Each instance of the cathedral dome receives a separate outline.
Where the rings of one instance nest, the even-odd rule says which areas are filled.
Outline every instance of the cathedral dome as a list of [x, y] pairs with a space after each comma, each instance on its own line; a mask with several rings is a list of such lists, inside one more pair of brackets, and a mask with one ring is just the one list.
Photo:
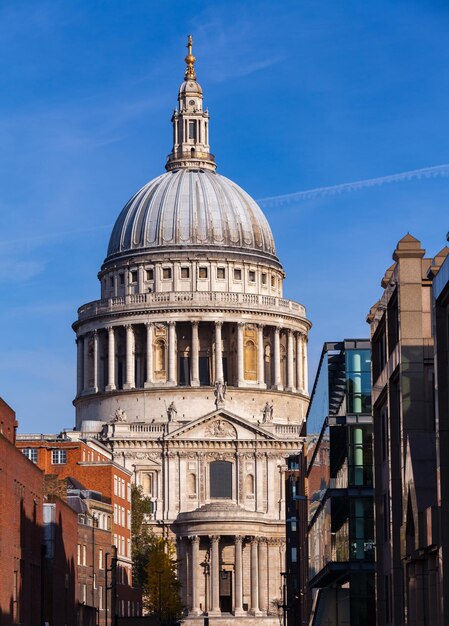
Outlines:
[[178, 249], [218, 248], [259, 253], [276, 261], [274, 241], [269, 224], [257, 203], [239, 186], [223, 176], [211, 171], [180, 168], [168, 172], [147, 183], [125, 205], [114, 226], [108, 248], [108, 258], [129, 253], [158, 251]]

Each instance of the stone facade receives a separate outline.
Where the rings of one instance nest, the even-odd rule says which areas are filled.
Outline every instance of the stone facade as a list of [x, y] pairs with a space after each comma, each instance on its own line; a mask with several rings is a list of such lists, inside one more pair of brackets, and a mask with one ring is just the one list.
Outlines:
[[76, 410], [78, 430], [95, 434], [112, 448], [115, 460], [131, 470], [154, 506], [147, 523], [177, 543], [183, 599], [191, 621], [206, 613], [231, 622], [237, 617], [277, 624], [282, 592], [281, 572], [285, 566], [285, 458], [298, 451], [300, 431], [308, 406], [307, 337], [310, 326], [303, 305], [283, 298], [282, 285], [285, 274], [276, 255], [271, 229], [257, 204], [239, 186], [215, 172], [215, 158], [209, 153], [209, 113], [202, 108], [202, 90], [196, 80], [190, 41], [186, 75], [178, 93], [179, 106], [172, 118], [174, 143], [166, 165], [167, 173], [151, 181], [132, 197], [118, 217], [100, 273], [101, 299], [81, 306], [75, 326], [78, 353]]

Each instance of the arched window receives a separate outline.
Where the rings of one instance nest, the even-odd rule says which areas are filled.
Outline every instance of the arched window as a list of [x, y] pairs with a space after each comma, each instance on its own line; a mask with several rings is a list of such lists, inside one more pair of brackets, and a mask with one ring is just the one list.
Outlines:
[[166, 346], [164, 340], [157, 340], [154, 345], [154, 366], [156, 372], [164, 372], [166, 368]]
[[248, 339], [245, 344], [244, 354], [244, 358], [245, 380], [257, 380], [257, 350], [256, 346], [254, 342]]
[[187, 491], [188, 495], [196, 495], [197, 490], [196, 487], [196, 475], [193, 473], [189, 473], [187, 476]]
[[232, 499], [232, 463], [225, 461], [214, 461], [210, 463], [210, 498], [227, 499]]
[[246, 495], [254, 495], [254, 477], [251, 473], [246, 476], [245, 483], [245, 489]]

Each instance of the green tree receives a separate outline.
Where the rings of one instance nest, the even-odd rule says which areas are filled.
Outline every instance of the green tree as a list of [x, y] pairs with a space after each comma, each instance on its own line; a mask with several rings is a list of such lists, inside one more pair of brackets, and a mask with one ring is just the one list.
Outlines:
[[176, 549], [170, 541], [153, 533], [145, 522], [145, 515], [152, 513], [152, 504], [149, 498], [145, 497], [141, 487], [132, 486], [132, 520], [131, 524], [132, 538], [133, 578], [142, 587], [144, 606], [149, 614], [159, 618], [161, 623], [167, 625], [176, 623], [182, 618], [183, 608], [180, 597], [181, 584], [177, 578], [177, 570]]

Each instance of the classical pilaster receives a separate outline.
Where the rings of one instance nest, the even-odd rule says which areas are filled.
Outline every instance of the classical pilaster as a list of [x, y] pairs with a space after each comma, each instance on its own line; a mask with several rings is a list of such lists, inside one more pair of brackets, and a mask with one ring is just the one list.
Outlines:
[[258, 570], [258, 538], [252, 537], [250, 545], [250, 569], [251, 591], [250, 597], [251, 599], [250, 614], [255, 615], [260, 615], [259, 604], [259, 593]]
[[302, 334], [297, 332], [296, 339], [296, 384], [298, 393], [303, 391], [303, 353]]
[[129, 324], [125, 326], [126, 332], [126, 378], [125, 383], [123, 386], [124, 389], [135, 389], [135, 373], [134, 350], [134, 335], [133, 326]]
[[191, 325], [192, 335], [192, 349], [191, 372], [191, 386], [196, 387], [200, 386], [199, 375], [199, 321], [192, 321]]
[[287, 336], [287, 390], [291, 392], [295, 391], [294, 380], [294, 357], [293, 336], [293, 332], [289, 328]]
[[176, 384], [176, 322], [170, 321], [168, 325], [168, 382], [167, 380], [168, 385], [175, 386]]
[[307, 395], [308, 393], [308, 364], [307, 345], [308, 341], [306, 335], [304, 335], [303, 338], [303, 373], [304, 387], [304, 391]]
[[215, 324], [215, 381], [224, 382], [223, 377], [223, 371], [222, 348], [222, 321], [216, 321]]
[[220, 536], [210, 536], [211, 546], [211, 551], [210, 549], [211, 557], [211, 609], [208, 614], [216, 616], [221, 614], [219, 598], [219, 544]]
[[264, 355], [263, 334], [264, 327], [261, 323], [258, 327], [258, 359], [257, 363], [258, 371], [258, 383], [261, 388], [266, 388], [265, 379], [264, 381], [265, 376], [264, 367]]
[[237, 386], [241, 387], [244, 383], [244, 350], [243, 343], [244, 323], [238, 323], [237, 326]]
[[191, 544], [191, 592], [192, 604], [190, 612], [191, 615], [199, 615], [201, 611], [200, 609], [199, 592], [200, 574], [199, 567], [200, 569], [199, 548], [200, 539], [197, 535], [189, 537]]
[[99, 366], [99, 347], [98, 343], [99, 343], [98, 331], [95, 329], [93, 332], [93, 384], [92, 391], [96, 394], [98, 391]]
[[115, 330], [113, 326], [107, 326], [108, 338], [108, 381], [104, 391], [112, 391], [116, 389], [115, 376]]
[[89, 389], [89, 337], [86, 333], [83, 337], [83, 392], [86, 393]]
[[283, 388], [281, 383], [280, 358], [280, 328], [275, 326], [274, 331], [274, 383], [273, 388], [277, 390], [282, 390]]
[[259, 551], [258, 555], [259, 559], [259, 608], [262, 613], [267, 615], [268, 609], [268, 569], [269, 565], [268, 560], [268, 545], [266, 539], [261, 539], [259, 542]]
[[77, 346], [77, 393], [78, 397], [82, 392], [84, 383], [83, 376], [83, 338], [79, 335], [76, 340]]
[[235, 536], [235, 560], [234, 558], [235, 566], [235, 605], [234, 614], [237, 616], [241, 616], [245, 614], [243, 607], [243, 589], [242, 584], [243, 584], [242, 551], [242, 544], [243, 540], [242, 536]]
[[153, 384], [153, 323], [149, 322], [146, 325], [146, 379], [144, 385], [145, 388], [151, 387]]

